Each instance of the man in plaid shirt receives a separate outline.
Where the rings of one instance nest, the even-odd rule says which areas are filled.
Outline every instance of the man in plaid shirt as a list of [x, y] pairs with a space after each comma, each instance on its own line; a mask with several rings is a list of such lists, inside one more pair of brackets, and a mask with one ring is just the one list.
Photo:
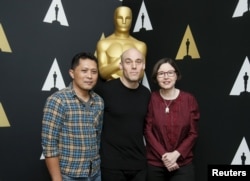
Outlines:
[[53, 181], [86, 181], [101, 181], [100, 170], [100, 158], [99, 154], [100, 142], [100, 137], [102, 128], [104, 104], [103, 99], [92, 90], [95, 85], [96, 85], [98, 77], [98, 66], [96, 57], [94, 55], [82, 52], [74, 56], [71, 63], [71, 67], [69, 71], [72, 81], [69, 86], [51, 95], [47, 100], [44, 107], [44, 113], [42, 123], [42, 141], [43, 153], [45, 157], [45, 161], [50, 174]]

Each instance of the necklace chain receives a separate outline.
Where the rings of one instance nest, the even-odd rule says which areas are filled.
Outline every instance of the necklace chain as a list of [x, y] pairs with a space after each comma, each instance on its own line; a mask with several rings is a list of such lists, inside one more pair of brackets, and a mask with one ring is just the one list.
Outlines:
[[169, 104], [166, 104], [165, 100], [163, 100], [166, 107], [165, 108], [165, 113], [169, 113], [170, 110], [169, 107], [173, 101], [174, 100], [170, 100]]
[[[166, 98], [163, 94], [161, 89], [160, 92], [161, 97], [162, 95], [163, 101], [166, 107], [165, 108], [165, 113], [169, 113], [170, 109], [169, 108], [174, 99], [171, 99], [169, 103], [167, 105], [166, 101]], [[174, 97], [175, 95], [175, 89], [174, 91]]]
[[[166, 107], [165, 108], [165, 113], [169, 113], [170, 109], [169, 111], [169, 108], [172, 103], [176, 98], [176, 93], [177, 93], [175, 88], [173, 94], [172, 98], [168, 99], [163, 95], [162, 90], [161, 88], [160, 90], [160, 94]], [[169, 102], [167, 105], [166, 100], [169, 100]]]
[[168, 97], [163, 94], [163, 90], [161, 88], [160, 91], [159, 91], [162, 98], [168, 100], [172, 100], [176, 98], [176, 92], [177, 94], [176, 89], [174, 89], [172, 94], [171, 97]]

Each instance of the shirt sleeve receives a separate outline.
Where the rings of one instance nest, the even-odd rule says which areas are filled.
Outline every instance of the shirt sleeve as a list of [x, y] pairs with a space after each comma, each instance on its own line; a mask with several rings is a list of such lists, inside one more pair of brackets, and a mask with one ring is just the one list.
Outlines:
[[179, 145], [177, 149], [180, 153], [182, 158], [183, 156], [184, 160], [189, 154], [190, 156], [190, 152], [192, 152], [192, 150], [196, 142], [198, 135], [198, 122], [200, 118], [200, 114], [198, 104], [196, 100], [193, 96], [191, 96], [188, 101], [190, 101], [187, 103], [191, 106], [187, 106], [190, 108], [190, 127], [189, 131], [187, 135]]
[[161, 159], [162, 155], [167, 152], [166, 151], [163, 146], [159, 143], [154, 134], [152, 130], [152, 122], [154, 118], [154, 109], [152, 100], [152, 96], [151, 98], [148, 107], [148, 111], [147, 113], [145, 127], [144, 131], [147, 147], [149, 147], [151, 151]]
[[43, 111], [42, 130], [42, 143], [43, 153], [45, 157], [53, 157], [58, 156], [58, 148], [59, 132], [61, 129], [62, 122], [64, 114], [64, 109], [62, 103], [60, 99], [55, 97], [49, 97], [46, 102]]

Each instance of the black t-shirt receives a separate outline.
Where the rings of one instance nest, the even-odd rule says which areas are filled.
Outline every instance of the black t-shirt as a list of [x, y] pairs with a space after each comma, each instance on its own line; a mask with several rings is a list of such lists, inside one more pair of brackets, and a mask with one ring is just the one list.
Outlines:
[[143, 138], [143, 130], [145, 121], [145, 117], [147, 112], [148, 104], [150, 97], [150, 92], [147, 88], [140, 84], [138, 88], [134, 89], [130, 89], [123, 85], [119, 78], [104, 83], [95, 90], [104, 100], [105, 107], [104, 110], [104, 115], [102, 135], [101, 144], [101, 163], [102, 167], [113, 169], [121, 169], [136, 170], [144, 168], [146, 164], [145, 146]]

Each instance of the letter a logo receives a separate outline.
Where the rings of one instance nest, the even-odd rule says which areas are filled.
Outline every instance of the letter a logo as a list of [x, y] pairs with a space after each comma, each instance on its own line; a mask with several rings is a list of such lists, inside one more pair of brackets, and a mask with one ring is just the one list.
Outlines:
[[233, 14], [233, 18], [240, 17], [245, 15], [249, 15], [249, 5], [250, 7], [249, 2], [250, 4], [249, 0], [239, 0], [239, 1], [235, 10]]
[[135, 26], [133, 32], [142, 32], [146, 31], [151, 30], [153, 29], [150, 21], [146, 7], [144, 1], [143, 1], [138, 15]]
[[5, 52], [12, 52], [6, 37], [2, 26], [0, 22], [0, 51]]
[[249, 157], [250, 159], [250, 153], [249, 148], [246, 141], [245, 137], [244, 136], [243, 138], [234, 157], [231, 163], [231, 165], [249, 165], [250, 163]]
[[53, 0], [45, 17], [43, 21], [49, 23], [62, 25], [67, 26], [69, 26], [67, 21], [63, 6], [62, 7], [62, 3], [61, 0]]
[[183, 38], [179, 49], [176, 58], [176, 60], [186, 60], [199, 59], [200, 57], [199, 53], [197, 49], [196, 44], [194, 39], [190, 28], [188, 24], [186, 31]]
[[10, 125], [4, 110], [2, 105], [0, 101], [0, 127], [10, 127]]
[[50, 69], [49, 74], [48, 74], [45, 82], [42, 89], [44, 91], [57, 91], [62, 89], [65, 88], [65, 84], [63, 78], [58, 64], [56, 58], [55, 58], [53, 63]]
[[248, 58], [246, 57], [240, 70], [234, 84], [232, 89], [230, 93], [230, 95], [234, 96], [247, 95], [249, 94], [250, 90], [249, 82], [250, 70], [250, 64]]

